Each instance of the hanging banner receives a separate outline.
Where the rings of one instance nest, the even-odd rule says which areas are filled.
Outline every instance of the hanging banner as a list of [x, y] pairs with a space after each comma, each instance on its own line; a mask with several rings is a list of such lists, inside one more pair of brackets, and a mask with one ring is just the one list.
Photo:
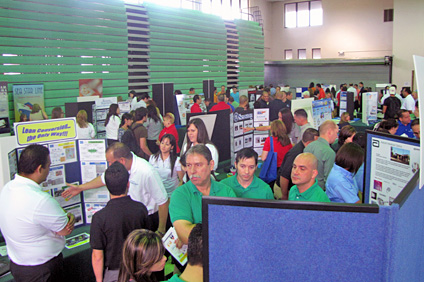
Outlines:
[[15, 134], [17, 139], [17, 143], [21, 146], [25, 145], [63, 140], [68, 140], [77, 138], [76, 126], [76, 122], [75, 118], [63, 118], [61, 119], [47, 120], [15, 123], [14, 126]]
[[103, 90], [102, 79], [80, 79], [79, 82], [79, 95], [80, 97], [93, 96], [97, 96], [102, 97], [103, 95]]
[[13, 94], [15, 114], [15, 121], [17, 122], [33, 120], [41, 120], [45, 118], [43, 118], [44, 106], [44, 85], [40, 84], [36, 85], [13, 85]]

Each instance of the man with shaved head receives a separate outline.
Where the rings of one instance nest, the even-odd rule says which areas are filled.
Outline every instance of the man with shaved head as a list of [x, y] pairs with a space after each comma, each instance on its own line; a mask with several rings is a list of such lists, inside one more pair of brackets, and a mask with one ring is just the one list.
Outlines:
[[334, 164], [335, 160], [335, 151], [329, 146], [336, 140], [339, 129], [336, 123], [331, 120], [326, 120], [319, 128], [319, 138], [315, 141], [310, 144], [305, 148], [304, 152], [312, 153], [317, 159], [318, 163], [318, 174], [317, 178], [318, 184], [324, 191], [325, 189], [325, 183], [330, 172]]
[[289, 195], [289, 200], [298, 201], [327, 202], [331, 202], [328, 197], [318, 184], [316, 178], [318, 174], [318, 160], [313, 154], [309, 153], [302, 153], [297, 156], [293, 163], [291, 175], [292, 181], [294, 185], [291, 189]]

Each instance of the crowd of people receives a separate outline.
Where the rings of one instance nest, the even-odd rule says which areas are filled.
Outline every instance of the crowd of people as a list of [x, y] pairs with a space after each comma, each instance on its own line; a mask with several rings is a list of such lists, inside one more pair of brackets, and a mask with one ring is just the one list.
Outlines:
[[[107, 146], [105, 155], [109, 166], [103, 174], [88, 182], [80, 185], [71, 184], [61, 195], [68, 199], [88, 190], [106, 186], [110, 194], [110, 200], [104, 208], [93, 216], [91, 227], [92, 266], [97, 281], [164, 281], [163, 269], [167, 260], [165, 250], [161, 239], [172, 225], [178, 234], [177, 248], [188, 244], [188, 265], [167, 281], [202, 281], [202, 196], [216, 196], [276, 200], [352, 203], [360, 203], [363, 190], [365, 135], [350, 125], [349, 115], [343, 114], [338, 125], [332, 120], [324, 121], [317, 131], [308, 121], [308, 113], [302, 108], [291, 113], [292, 94], [271, 86], [262, 90], [261, 98], [254, 102], [254, 107], [270, 109], [270, 125], [243, 129], [245, 132], [255, 130], [271, 132], [265, 141], [261, 157], [264, 162], [270, 155], [271, 148], [277, 155], [277, 178], [267, 184], [257, 176], [259, 156], [252, 148], [243, 148], [235, 156], [235, 175], [220, 181], [215, 180], [219, 159], [219, 149], [213, 144], [202, 119], [193, 118], [187, 123], [186, 142], [179, 148], [177, 131], [174, 124], [174, 115], [168, 112], [162, 117], [157, 107], [147, 94], [138, 95], [130, 91], [131, 112], [121, 115], [117, 104], [111, 104], [105, 121]], [[0, 226], [7, 243], [12, 273], [15, 278], [51, 276], [58, 281], [63, 273], [63, 259], [61, 254], [64, 244], [64, 235], [71, 233], [75, 221], [72, 214], [65, 214], [57, 202], [43, 193], [39, 185], [47, 178], [50, 165], [49, 151], [45, 146], [31, 145], [24, 149], [19, 160], [17, 177], [4, 187], [0, 195]], [[411, 117], [419, 108], [412, 108], [408, 88], [402, 91], [408, 94], [400, 104], [393, 85], [382, 103], [385, 119], [376, 126], [377, 131], [415, 138], [420, 138], [419, 119], [411, 121]], [[219, 93], [215, 88], [214, 97], [204, 102], [208, 111], [228, 109], [234, 112], [247, 110], [249, 106], [247, 97], [239, 94], [237, 87], [232, 87], [229, 93], [223, 85]], [[326, 91], [318, 84], [311, 84], [307, 93], [317, 99], [334, 98], [335, 112], [340, 104], [340, 93], [332, 89]], [[95, 133], [85, 111], [80, 111], [77, 116], [78, 134], [92, 139]], [[190, 91], [194, 96], [191, 112], [202, 112], [202, 100], [193, 87]], [[39, 250], [36, 245], [29, 244], [25, 237], [39, 232], [38, 240], [43, 246], [43, 250]], [[359, 110], [363, 86], [361, 82], [357, 87], [351, 85], [357, 94], [356, 105]], [[38, 205], [25, 211], [19, 210], [11, 211], [23, 206], [35, 206], [28, 202], [36, 199]], [[276, 196], [275, 187], [279, 187], [281, 196]], [[343, 83], [339, 90], [348, 89]], [[395, 115], [391, 114], [392, 109], [396, 109]], [[21, 193], [18, 198], [14, 193]]]

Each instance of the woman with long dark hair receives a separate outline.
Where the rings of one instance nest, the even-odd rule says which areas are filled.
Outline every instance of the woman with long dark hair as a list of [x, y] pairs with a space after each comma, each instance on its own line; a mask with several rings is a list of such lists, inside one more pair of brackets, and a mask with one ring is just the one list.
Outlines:
[[119, 116], [120, 112], [118, 105], [119, 104], [111, 104], [109, 108], [109, 111], [106, 117], [105, 123], [106, 133], [106, 137], [108, 145], [109, 146], [118, 141], [118, 129], [121, 122], [121, 120]]
[[180, 159], [177, 155], [176, 150], [177, 146], [175, 137], [171, 134], [166, 134], [161, 138], [158, 152], [150, 156], [149, 163], [156, 169], [160, 176], [170, 199], [172, 193], [178, 186], [180, 181], [185, 173], [181, 169]]
[[130, 128], [134, 121], [134, 118], [132, 114], [128, 113], [124, 113], [121, 118], [121, 121], [120, 126], [118, 130], [118, 141], [121, 142], [122, 142], [122, 137], [126, 130], [127, 130]]
[[180, 156], [184, 155], [188, 150], [191, 147], [198, 144], [203, 144], [208, 147], [211, 152], [214, 163], [214, 170], [216, 170], [218, 165], [219, 157], [218, 152], [214, 144], [210, 141], [206, 127], [202, 119], [196, 118], [191, 119], [187, 125], [187, 134], [185, 142], [182, 146]]
[[124, 243], [122, 255], [121, 265], [119, 273], [118, 282], [154, 282], [158, 280], [150, 274], [153, 272], [162, 271], [166, 263], [165, 250], [161, 238], [155, 233], [149, 230], [141, 229], [137, 229], [130, 233]]
[[158, 115], [157, 108], [152, 104], [148, 106], [147, 107], [147, 119], [145, 123], [143, 124], [146, 128], [147, 130], [147, 145], [150, 151], [154, 154], [158, 152], [159, 150], [159, 146], [155, 143], [158, 139], [160, 133], [163, 128], [163, 123], [161, 119]]
[[279, 110], [278, 117], [278, 119], [282, 121], [284, 124], [286, 128], [286, 133], [289, 137], [291, 141], [291, 143], [296, 144], [297, 144], [299, 140], [300, 130], [299, 125], [298, 127], [294, 121], [294, 118], [292, 113], [290, 109], [286, 108]]

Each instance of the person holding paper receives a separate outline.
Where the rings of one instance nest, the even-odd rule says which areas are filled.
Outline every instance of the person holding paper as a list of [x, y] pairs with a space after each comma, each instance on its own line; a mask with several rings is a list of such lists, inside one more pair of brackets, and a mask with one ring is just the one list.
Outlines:
[[235, 162], [235, 166], [237, 170], [237, 174], [221, 181], [221, 183], [225, 184], [233, 189], [237, 197], [245, 198], [262, 199], [274, 199], [274, 196], [267, 183], [255, 176], [255, 172], [257, 168], [258, 158], [258, 154], [251, 148], [245, 148], [240, 151], [237, 154]]
[[150, 229], [150, 225], [147, 208], [142, 203], [134, 201], [127, 195], [129, 184], [129, 175], [124, 165], [118, 162], [114, 162], [105, 172], [105, 182], [111, 199], [104, 208], [94, 214], [92, 220], [90, 231], [90, 244], [92, 248], [92, 264], [94, 273], [97, 281], [110, 282], [118, 280], [119, 269], [121, 261], [122, 249], [123, 244], [127, 236], [135, 229]]
[[[117, 142], [106, 149], [106, 159], [109, 165], [117, 161], [124, 165], [130, 175], [129, 180], [130, 184], [128, 194], [133, 200], [141, 202], [147, 207], [152, 226], [152, 230], [157, 230], [158, 233], [163, 236], [166, 230], [166, 225], [168, 214], [168, 197], [166, 191], [158, 173], [147, 161], [133, 154], [125, 144]], [[62, 193], [62, 197], [67, 198], [71, 198], [86, 190], [98, 188], [105, 185], [105, 173], [88, 182], [81, 185], [66, 184], [70, 187]]]
[[198, 281], [203, 281], [203, 249], [202, 228], [202, 224], [200, 223], [195, 225], [190, 234], [188, 239], [187, 260], [187, 265], [185, 269], [182, 274], [175, 274], [167, 281], [170, 282]]
[[41, 145], [30, 145], [21, 152], [18, 164], [18, 173], [13, 180], [7, 183], [0, 192], [0, 228], [6, 242], [7, 252], [10, 259], [10, 269], [15, 281], [63, 281], [64, 265], [62, 251], [65, 245], [65, 236], [71, 233], [74, 227], [75, 219], [71, 213], [66, 214], [57, 201], [53, 199], [49, 193], [44, 193], [39, 185], [47, 179], [51, 163], [49, 150]]
[[202, 196], [209, 196], [236, 197], [234, 191], [229, 187], [224, 184], [215, 181], [211, 179], [211, 173], [214, 167], [214, 162], [210, 150], [205, 145], [199, 144], [190, 148], [182, 157], [182, 164], [186, 167], [186, 171], [191, 181], [189, 181], [175, 190], [172, 195], [170, 205], [170, 212], [171, 220], [178, 235], [180, 244], [187, 244], [189, 235], [195, 224], [202, 222]]

